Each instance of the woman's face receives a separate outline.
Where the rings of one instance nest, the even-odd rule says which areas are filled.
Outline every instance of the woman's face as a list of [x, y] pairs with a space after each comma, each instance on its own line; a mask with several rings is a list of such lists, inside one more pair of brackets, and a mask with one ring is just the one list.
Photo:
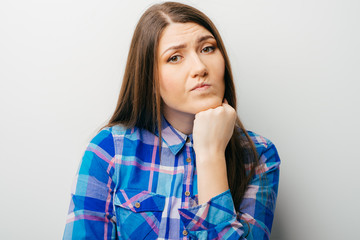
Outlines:
[[163, 102], [163, 110], [165, 117], [170, 114], [175, 115], [193, 115], [201, 111], [220, 106], [222, 104], [225, 90], [224, 75], [225, 66], [224, 59], [220, 51], [217, 47], [217, 42], [211, 33], [203, 27], [194, 23], [170, 23], [164, 30], [160, 38], [158, 50], [159, 82], [160, 88], [160, 92]]

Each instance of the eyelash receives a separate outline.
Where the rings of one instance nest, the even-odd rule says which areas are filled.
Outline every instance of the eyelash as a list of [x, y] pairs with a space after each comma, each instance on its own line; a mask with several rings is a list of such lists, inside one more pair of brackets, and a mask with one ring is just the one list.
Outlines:
[[175, 57], [176, 58], [180, 57], [180, 55], [177, 55], [170, 57], [167, 62], [177, 63], [176, 62], [178, 61], [173, 61]]
[[[174, 58], [178, 58], [182, 56], [178, 55], [173, 55], [175, 56], [171, 56], [167, 61], [168, 62], [176, 63], [180, 60], [177, 61], [173, 61], [177, 59]], [[212, 50], [205, 53], [209, 53], [212, 52], [216, 49], [215, 48], [214, 46], [208, 46], [204, 47], [201, 51], [202, 53], [204, 49], [210, 49]]]
[[208, 47], [204, 47], [202, 50], [202, 51], [207, 48], [210, 48], [212, 53], [215, 49], [215, 47], [213, 46], [206, 46]]

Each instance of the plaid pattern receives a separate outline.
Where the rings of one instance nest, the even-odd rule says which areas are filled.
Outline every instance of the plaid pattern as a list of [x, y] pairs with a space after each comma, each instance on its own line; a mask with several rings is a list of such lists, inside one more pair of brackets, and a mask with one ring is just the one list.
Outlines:
[[[72, 196], [63, 239], [70, 239], [249, 239], [269, 239], [275, 207], [279, 178], [279, 168], [280, 160], [275, 146], [268, 140], [252, 132], [248, 132], [254, 142], [260, 157], [261, 164], [251, 182], [240, 206], [234, 207], [230, 190], [223, 192], [206, 203], [201, 205], [197, 205], [197, 181], [195, 157], [192, 141], [192, 135], [187, 136], [176, 130], [163, 119], [161, 163], [159, 158], [158, 137], [148, 131], [136, 128], [128, 129], [118, 126], [103, 129], [93, 139], [87, 147], [78, 171], [72, 191]], [[188, 136], [191, 141], [186, 141]], [[265, 173], [265, 177], [259, 177]]]

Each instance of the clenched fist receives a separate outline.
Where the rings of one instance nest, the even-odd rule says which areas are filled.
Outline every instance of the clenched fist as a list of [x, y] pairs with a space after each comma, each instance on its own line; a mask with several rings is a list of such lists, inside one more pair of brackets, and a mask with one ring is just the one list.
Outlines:
[[194, 122], [193, 131], [194, 148], [196, 155], [211, 154], [224, 154], [227, 145], [232, 135], [237, 115], [235, 109], [230, 106], [225, 99], [222, 105], [216, 108], [203, 111], [196, 114]]

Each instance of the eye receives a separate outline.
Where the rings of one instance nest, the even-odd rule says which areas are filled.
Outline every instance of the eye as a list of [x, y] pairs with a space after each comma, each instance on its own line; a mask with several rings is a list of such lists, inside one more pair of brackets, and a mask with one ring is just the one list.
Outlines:
[[169, 62], [175, 63], [180, 61], [181, 60], [181, 56], [180, 55], [176, 55], [171, 57], [168, 59], [168, 63]]
[[215, 47], [211, 46], [206, 46], [208, 47], [204, 47], [201, 51], [201, 52], [208, 53], [213, 52], [215, 49]]

